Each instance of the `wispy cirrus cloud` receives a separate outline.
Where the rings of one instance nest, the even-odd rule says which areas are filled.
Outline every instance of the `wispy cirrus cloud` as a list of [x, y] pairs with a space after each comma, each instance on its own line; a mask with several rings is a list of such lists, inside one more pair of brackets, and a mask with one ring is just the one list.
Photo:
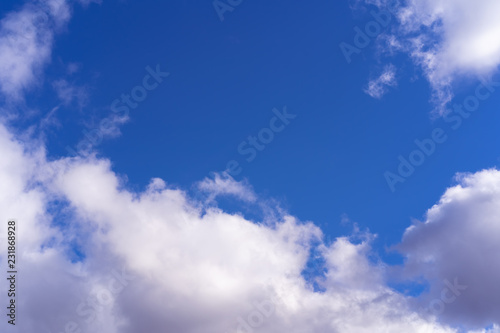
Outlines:
[[227, 195], [233, 196], [241, 200], [249, 202], [256, 202], [256, 196], [252, 189], [246, 182], [242, 181], [237, 181], [232, 178], [228, 173], [224, 172], [225, 173], [216, 173], [210, 178], [206, 177], [203, 181], [199, 182], [197, 186], [199, 190], [208, 194], [208, 201], [211, 201], [217, 198], [218, 196]]
[[74, 103], [81, 108], [87, 103], [88, 99], [88, 92], [86, 88], [81, 86], [78, 86], [70, 82], [65, 79], [60, 79], [53, 82], [52, 85], [59, 99], [61, 100], [62, 104], [68, 106]]
[[379, 99], [383, 97], [387, 93], [389, 88], [397, 85], [396, 74], [396, 70], [395, 66], [391, 64], [386, 66], [383, 71], [378, 77], [374, 79], [369, 81], [367, 86], [364, 91], [370, 96], [374, 98]]

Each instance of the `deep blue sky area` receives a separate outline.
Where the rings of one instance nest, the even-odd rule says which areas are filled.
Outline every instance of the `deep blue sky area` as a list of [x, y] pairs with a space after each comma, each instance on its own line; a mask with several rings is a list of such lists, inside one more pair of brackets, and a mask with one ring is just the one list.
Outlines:
[[[235, 179], [246, 178], [258, 193], [281, 200], [291, 214], [319, 225], [329, 238], [350, 233], [352, 227], [340, 225], [342, 214], [380, 236], [375, 245], [383, 252], [384, 247], [397, 243], [413, 218], [420, 219], [450, 185], [456, 172], [472, 172], [496, 166], [500, 153], [494, 124], [500, 120], [497, 110], [500, 94], [494, 95], [482, 103], [479, 109], [455, 131], [442, 119], [433, 118], [428, 81], [402, 56], [392, 58], [392, 62], [398, 69], [398, 85], [380, 100], [371, 98], [363, 90], [369, 80], [383, 69], [375, 48], [367, 47], [348, 64], [339, 48], [341, 42], [353, 43], [354, 26], [362, 26], [371, 19], [363, 10], [353, 10], [347, 1], [282, 2], [244, 1], [220, 21], [211, 1], [107, 1], [84, 9], [77, 6], [71, 22], [55, 41], [54, 55], [40, 92], [51, 92], [51, 82], [62, 77], [68, 63], [81, 63], [79, 72], [69, 79], [73, 84], [86, 86], [90, 95], [85, 106], [61, 106], [57, 111], [62, 126], [52, 128], [47, 138], [49, 156], [56, 157], [67, 155], [66, 146], [74, 146], [84, 138], [82, 130], [92, 128], [91, 124], [111, 116], [111, 102], [143, 82], [147, 66], [160, 68], [170, 74], [137, 108], [130, 111], [130, 120], [122, 126], [120, 137], [106, 139], [95, 147], [98, 153], [109, 158], [115, 171], [128, 177], [129, 186], [143, 190], [152, 177], [160, 177], [170, 184], [187, 189], [214, 171], [224, 171], [229, 160], [238, 160], [243, 170]], [[430, 138], [434, 128], [442, 128], [448, 137], [404, 183], [396, 185], [396, 192], [391, 192], [384, 177], [386, 171], [397, 172], [399, 155], [406, 157], [416, 148], [414, 140]], [[238, 152], [238, 144], [270, 125], [274, 108], [284, 110], [297, 116], [249, 163]], [[59, 104], [53, 92], [41, 100], [31, 101], [44, 115]], [[454, 101], [460, 102], [476, 88], [471, 84], [461, 87]], [[5, 13], [20, 5], [10, 1], [0, 3], [0, 12]]]

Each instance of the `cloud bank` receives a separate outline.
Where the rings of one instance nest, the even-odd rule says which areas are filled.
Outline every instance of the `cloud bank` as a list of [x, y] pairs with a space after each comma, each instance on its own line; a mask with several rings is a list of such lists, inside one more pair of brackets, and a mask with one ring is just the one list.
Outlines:
[[[65, 327], [76, 327], [84, 332], [160, 332], [171, 331], [196, 332], [244, 332], [250, 329], [265, 332], [287, 331], [298, 332], [455, 332], [450, 328], [439, 325], [431, 318], [425, 318], [412, 309], [406, 297], [387, 287], [384, 282], [384, 264], [369, 261], [371, 236], [360, 242], [351, 242], [350, 237], [340, 237], [330, 244], [322, 243], [322, 231], [311, 222], [304, 223], [289, 215], [283, 215], [272, 223], [265, 224], [247, 220], [241, 215], [228, 214], [213, 206], [201, 211], [200, 206], [179, 189], [171, 188], [156, 178], [143, 192], [134, 193], [124, 189], [124, 182], [113, 172], [110, 161], [93, 157], [46, 161], [43, 149], [28, 151], [2, 126], [0, 130], [0, 146], [4, 157], [0, 165], [0, 178], [5, 184], [0, 194], [0, 218], [5, 220], [16, 216], [20, 228], [20, 270], [24, 272], [21, 287], [25, 296], [20, 298], [23, 317], [19, 324], [24, 333], [39, 332], [39, 326], [50, 332], [63, 331]], [[317, 293], [301, 274], [306, 267], [313, 242], [319, 242], [327, 274], [319, 280], [326, 291]], [[83, 255], [76, 261], [71, 252], [77, 247]], [[6, 259], [2, 252], [1, 261]]]

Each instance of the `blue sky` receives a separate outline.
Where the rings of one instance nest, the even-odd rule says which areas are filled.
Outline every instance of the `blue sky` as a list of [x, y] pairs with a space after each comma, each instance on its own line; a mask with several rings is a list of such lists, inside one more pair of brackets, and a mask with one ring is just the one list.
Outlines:
[[[230, 160], [240, 160], [244, 169], [238, 179], [247, 178], [256, 190], [284, 200], [288, 209], [302, 219], [315, 221], [333, 236], [347, 231], [339, 225], [342, 213], [385, 238], [388, 245], [397, 242], [411, 217], [419, 218], [451, 183], [456, 172], [472, 172], [497, 165], [500, 154], [495, 147], [495, 95], [482, 104], [479, 111], [455, 133], [440, 119], [432, 120], [428, 82], [403, 56], [394, 60], [399, 69], [400, 84], [380, 100], [375, 100], [362, 91], [369, 77], [377, 74], [381, 67], [372, 47], [366, 48], [348, 65], [339, 47], [340, 42], [352, 43], [355, 26], [363, 26], [373, 18], [360, 10], [353, 13], [347, 2], [322, 2], [309, 6], [297, 4], [242, 4], [224, 15], [226, 20], [220, 22], [211, 3], [195, 6], [179, 2], [162, 3], [104, 2], [100, 5], [78, 10], [55, 46], [56, 61], [48, 67], [48, 76], [60, 77], [61, 63], [78, 62], [82, 68], [74, 84], [89, 85], [89, 103], [80, 110], [73, 105], [57, 112], [64, 118], [64, 127], [56, 130], [48, 140], [49, 153], [55, 156], [67, 155], [66, 145], [74, 146], [84, 137], [82, 131], [91, 116], [98, 120], [109, 116], [111, 102], [143, 81], [146, 66], [159, 66], [172, 75], [130, 113], [130, 121], [122, 127], [122, 137], [108, 140], [94, 148], [112, 160], [117, 171], [127, 175], [131, 186], [145, 187], [151, 177], [160, 177], [183, 188], [215, 171], [223, 171]], [[392, 193], [383, 176], [386, 171], [396, 172], [399, 155], [408, 156], [416, 147], [413, 140], [428, 138], [435, 127], [445, 127], [450, 137], [404, 184], [396, 184], [397, 191]], [[237, 146], [250, 135], [256, 135], [273, 118], [272, 109], [285, 107], [298, 117], [249, 164], [237, 151]], [[476, 87], [464, 85], [456, 99], [467, 95]], [[47, 110], [52, 107], [49, 94], [45, 100]]]
[[[412, 0], [396, 8], [389, 23], [348, 61], [340, 48], [343, 42], [355, 46], [356, 31], [376, 22], [370, 11], [378, 13], [386, 8], [387, 1], [319, 1], [307, 4], [237, 1], [220, 17], [211, 0], [195, 4], [184, 1], [60, 1], [2, 1], [0, 11], [4, 23], [14, 13], [42, 11], [28, 37], [37, 50], [24, 65], [33, 75], [7, 74], [0, 78], [2, 91], [2, 123], [27, 151], [34, 145], [43, 151], [43, 167], [64, 174], [83, 165], [100, 166], [84, 172], [89, 189], [115, 183], [103, 176], [118, 178], [120, 191], [139, 197], [153, 188], [163, 192], [167, 188], [186, 192], [187, 200], [202, 200], [192, 206], [232, 213], [239, 212], [253, 224], [269, 218], [269, 209], [303, 221], [310, 221], [324, 234], [318, 244], [335, 252], [336, 246], [352, 246], [377, 265], [390, 266], [387, 285], [409, 284], [408, 294], [420, 294], [421, 288], [413, 285], [415, 278], [424, 277], [423, 285], [431, 285], [423, 304], [439, 293], [443, 279], [453, 280], [455, 276], [432, 275], [441, 269], [419, 267], [412, 259], [424, 254], [425, 236], [421, 242], [402, 241], [404, 232], [415, 220], [431, 222], [430, 207], [444, 205], [454, 189], [493, 183], [484, 173], [495, 173], [500, 160], [498, 137], [500, 87], [495, 82], [500, 57], [494, 35], [498, 26], [488, 20], [469, 35], [454, 23], [461, 20], [473, 27], [478, 18], [499, 9], [493, 1], [482, 0], [478, 10], [470, 13], [470, 1], [460, 0], [456, 14], [451, 1], [441, 0], [442, 13], [426, 0]], [[67, 185], [74, 179], [55, 181], [56, 174], [46, 171], [39, 178], [47, 203], [55, 199], [65, 201], [72, 212], [44, 210], [50, 224], [64, 235], [60, 244], [71, 243], [70, 249], [61, 245], [62, 255], [78, 244], [78, 255], [92, 263], [91, 226], [106, 215], [93, 206]], [[471, 296], [438, 319], [442, 324], [473, 330], [498, 323], [498, 314], [458, 319], [475, 299]], [[419, 157], [425, 160], [402, 182], [390, 184], [387, 172], [398, 175], [402, 156], [407, 161]], [[121, 95], [134, 93], [148, 92], [122, 119], [115, 107], [124, 106]], [[249, 163], [241, 147], [250, 148], [249, 136], [266, 138], [272, 135]], [[453, 105], [476, 100], [475, 111], [458, 114]], [[195, 328], [168, 318], [161, 328], [178, 327], [194, 333]], [[225, 174], [229, 161], [236, 161], [242, 171], [232, 178]], [[80, 150], [77, 145], [86, 139], [85, 131], [90, 131], [99, 140]], [[443, 207], [443, 216], [475, 215]], [[115, 130], [104, 134], [99, 124], [108, 118]], [[9, 53], [0, 49], [0, 59], [9, 71]], [[427, 153], [415, 141], [428, 142], [437, 135]], [[323, 250], [317, 262], [336, 263]], [[276, 326], [266, 323], [261, 331], [283, 328], [277, 319]], [[378, 323], [374, 327], [387, 330], [405, 328]], [[446, 332], [444, 328], [428, 328], [418, 332]], [[211, 194], [203, 201], [202, 181]], [[216, 319], [210, 329], [226, 327]], [[461, 48], [478, 40], [485, 42], [465, 49]], [[10, 30], [8, 24], [2, 24], [2, 36]], [[401, 249], [400, 254], [387, 250], [395, 245]], [[355, 237], [346, 245], [339, 237]], [[268, 131], [273, 125], [283, 125], [279, 131]], [[426, 224], [413, 233], [425, 234]], [[285, 121], [278, 118], [285, 113], [292, 115]], [[468, 177], [456, 178], [457, 173], [470, 173]], [[323, 332], [326, 326], [316, 327], [313, 332]], [[488, 332], [496, 333], [499, 326], [492, 326]], [[90, 235], [70, 235], [76, 230]], [[152, 72], [169, 73], [155, 78]], [[155, 87], [144, 90], [144, 81]], [[497, 302], [491, 301], [492, 309], [500, 306]], [[5, 48], [13, 46], [4, 39]], [[131, 270], [142, 266], [129, 264]], [[325, 272], [323, 265], [315, 273]]]

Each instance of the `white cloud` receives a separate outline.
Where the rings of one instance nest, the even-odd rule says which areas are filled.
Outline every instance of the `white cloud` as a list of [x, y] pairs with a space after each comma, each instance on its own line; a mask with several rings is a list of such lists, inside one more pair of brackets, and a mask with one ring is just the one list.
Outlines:
[[102, 2], [102, 0], [76, 0], [85, 7], [91, 4], [92, 3], [101, 4]]
[[80, 108], [86, 104], [88, 100], [88, 94], [87, 89], [68, 82], [67, 80], [63, 79], [55, 80], [52, 85], [58, 97], [65, 106], [71, 105], [75, 101]]
[[68, 21], [70, 14], [66, 1], [50, 0], [26, 4], [21, 10], [9, 14], [0, 21], [0, 90], [8, 100], [16, 100], [22, 96], [22, 92], [37, 83], [39, 78], [42, 74], [41, 67], [50, 61], [51, 51], [55, 32]]
[[[203, 215], [199, 204], [181, 190], [168, 188], [163, 180], [154, 179], [143, 193], [125, 191], [123, 181], [113, 172], [109, 161], [93, 157], [46, 161], [43, 150], [23, 151], [23, 144], [14, 140], [4, 127], [0, 127], [0, 153], [5, 157], [0, 163], [0, 179], [4, 185], [0, 190], [0, 218], [17, 217], [19, 225], [23, 282], [20, 286], [27, 297], [19, 297], [23, 311], [20, 327], [24, 333], [39, 332], [41, 328], [54, 332], [64, 331], [64, 325], [78, 325], [82, 333], [99, 331], [135, 333], [144, 331], [159, 332], [174, 330], [186, 332], [233, 332], [245, 320], [255, 324], [256, 303], [269, 305], [272, 298], [273, 313], [257, 325], [260, 332], [402, 332], [456, 332], [419, 315], [410, 308], [407, 298], [384, 286], [384, 265], [371, 262], [367, 257], [370, 251], [370, 238], [354, 245], [348, 238], [339, 238], [332, 243], [320, 245], [328, 272], [323, 280], [324, 292], [314, 292], [301, 275], [309, 258], [311, 242], [321, 242], [322, 232], [313, 223], [302, 223], [292, 216], [285, 215], [275, 219], [273, 224], [256, 224], [238, 215], [228, 214], [217, 208], [205, 207]], [[118, 283], [114, 277], [124, 267], [133, 277], [120, 292], [106, 295], [107, 287]], [[83, 262], [71, 262], [69, 252], [76, 242], [86, 256]], [[49, 210], [57, 202], [60, 208]], [[6, 260], [3, 252], [0, 261]]]
[[[354, 242], [348, 237], [339, 237], [330, 244], [323, 243], [321, 230], [311, 222], [305, 223], [287, 214], [272, 216], [273, 223], [256, 223], [196, 200], [179, 189], [169, 188], [163, 180], [155, 178], [143, 193], [125, 190], [124, 180], [113, 172], [111, 161], [94, 157], [47, 160], [44, 148], [26, 139], [22, 143], [0, 124], [0, 221], [17, 218], [19, 229], [19, 268], [22, 273], [21, 294], [18, 299], [22, 312], [17, 326], [23, 333], [67, 331], [125, 333], [177, 331], [191, 333], [234, 332], [239, 325], [252, 325], [260, 332], [452, 333], [456, 331], [415, 310], [409, 299], [385, 285], [386, 264], [369, 260], [371, 235], [367, 235], [362, 242]], [[498, 170], [463, 177], [461, 186], [448, 190], [442, 201], [429, 212], [428, 225], [439, 225], [437, 229], [460, 237], [447, 221], [460, 219], [457, 230], [469, 232], [466, 244], [482, 244], [479, 249], [458, 252], [463, 260], [444, 260], [455, 247], [454, 239], [441, 243], [421, 225], [407, 231], [401, 248], [408, 256], [407, 272], [419, 266], [429, 279], [467, 272], [459, 276], [469, 283], [471, 291], [450, 307], [450, 312], [481, 324], [488, 318], [498, 320], [498, 302], [493, 298], [496, 288], [485, 296], [485, 287], [491, 287], [496, 270], [475, 260], [488, 249], [497, 254], [498, 228], [493, 218], [497, 212]], [[28, 87], [36, 82], [35, 75], [50, 58], [50, 48], [54, 31], [48, 21], [57, 24], [68, 20], [68, 11], [64, 2], [48, 1], [46, 13], [52, 20], [37, 22], [36, 17], [45, 17], [29, 5], [1, 21], [4, 33], [0, 39], [0, 59], [6, 58], [5, 71], [0, 76], [0, 89], [18, 97]], [[234, 195], [247, 201], [259, 201], [247, 185], [217, 174], [214, 179], [206, 179], [197, 185], [214, 199], [219, 195]], [[311, 252], [312, 243], [318, 243], [327, 272], [320, 282], [325, 291], [316, 293], [302, 276]], [[484, 314], [471, 309], [483, 296], [490, 307]], [[28, 26], [28, 39], [23, 42], [17, 34], [5, 35]], [[84, 260], [72, 262], [75, 245], [85, 254]], [[24, 48], [28, 49], [23, 68], [15, 57]], [[267, 317], [259, 305], [271, 303], [273, 310]], [[440, 264], [437, 269], [430, 269], [429, 257]], [[6, 295], [5, 284], [0, 284], [0, 295]], [[0, 330], [6, 331], [7, 322], [2, 320]], [[5, 263], [5, 253], [0, 251], [0, 262]], [[479, 275], [468, 274], [475, 269], [481, 271]], [[481, 226], [473, 228], [471, 220]]]
[[[490, 76], [496, 72], [500, 63], [500, 22], [498, 18], [500, 14], [500, 3], [495, 0], [408, 0], [406, 6], [398, 8], [397, 13], [399, 24], [392, 32], [391, 36], [385, 40], [391, 43], [386, 45], [408, 53], [417, 64], [421, 66], [434, 91], [434, 100], [440, 113], [444, 112], [445, 106], [453, 97], [453, 84], [464, 78], [477, 78], [483, 76]], [[394, 0], [364, 0], [368, 3], [374, 3], [383, 7], [388, 4], [394, 3]]]
[[242, 201], [253, 202], [257, 199], [253, 191], [246, 181], [236, 181], [227, 173], [225, 172], [221, 174], [217, 173], [213, 174], [213, 178], [206, 178], [202, 181], [198, 183], [198, 188], [200, 191], [208, 193], [209, 196], [207, 200], [210, 201], [214, 200], [217, 197], [223, 195], [230, 195], [236, 197]]
[[80, 71], [82, 66], [80, 63], [79, 63], [72, 62], [67, 65], [67, 73], [68, 75], [72, 75]]
[[485, 326], [493, 322], [500, 323], [500, 301], [497, 297], [500, 293], [500, 266], [498, 262], [498, 253], [500, 253], [500, 224], [498, 218], [500, 214], [500, 170], [487, 170], [474, 174], [459, 175], [459, 184], [448, 189], [439, 202], [428, 211], [425, 222], [416, 224], [407, 229], [402, 243], [399, 247], [407, 256], [407, 262], [405, 266], [407, 273], [416, 276], [421, 275], [431, 282], [430, 294], [420, 300], [424, 303], [428, 303], [432, 300], [441, 298], [442, 289], [446, 287], [446, 280], [453, 282], [456, 278], [460, 285], [468, 286], [456, 300], [446, 305], [443, 314], [444, 318], [456, 323], [469, 324], [477, 327]]
[[375, 79], [369, 81], [367, 87], [364, 91], [369, 95], [374, 98], [379, 99], [384, 96], [387, 92], [389, 87], [393, 87], [397, 85], [396, 76], [396, 68], [392, 64], [385, 67], [381, 75]]
[[471, 333], [500, 333], [500, 326], [496, 325], [493, 326], [493, 327], [489, 329], [481, 330], [470, 332]]

